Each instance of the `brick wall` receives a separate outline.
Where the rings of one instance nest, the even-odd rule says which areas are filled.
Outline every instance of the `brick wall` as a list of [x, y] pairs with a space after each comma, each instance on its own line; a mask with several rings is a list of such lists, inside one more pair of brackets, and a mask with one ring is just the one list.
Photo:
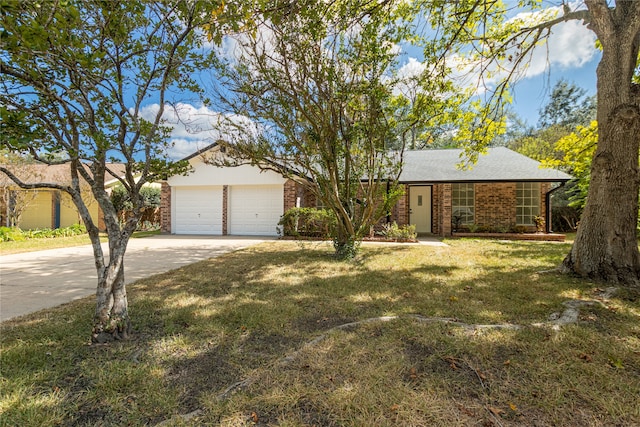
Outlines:
[[285, 182], [284, 187], [284, 212], [296, 206], [296, 202], [298, 195], [298, 190], [296, 182], [290, 179]]
[[474, 185], [475, 193], [475, 218], [474, 223], [480, 225], [494, 228], [499, 227], [503, 227], [507, 228], [515, 223], [516, 215], [516, 183], [511, 182], [507, 183], [489, 183], [483, 184], [477, 183]]
[[[516, 182], [508, 183], [478, 183], [474, 184], [475, 194], [475, 224], [496, 228], [508, 228], [516, 223]], [[439, 236], [450, 236], [452, 232], [452, 184], [432, 184], [432, 233]], [[400, 225], [409, 224], [409, 186], [405, 185], [405, 193], [392, 210], [391, 221], [395, 221]], [[546, 210], [545, 195], [551, 187], [551, 183], [540, 183], [540, 215], [544, 216]], [[531, 226], [528, 231], [535, 231], [535, 227]]]
[[228, 185], [223, 185], [222, 215], [222, 235], [227, 235], [228, 233]]
[[[550, 191], [551, 187], [551, 183], [541, 183], [540, 188], [541, 193], [540, 198], [541, 203], [540, 206], [540, 216], [545, 217], [546, 211], [546, 193]], [[549, 227], [552, 221], [551, 217], [551, 213], [549, 213], [549, 223], [545, 229], [545, 233], [549, 228], [547, 227]]]
[[440, 223], [438, 229], [438, 235], [443, 236], [450, 236], [452, 231], [452, 184], [442, 184], [441, 196], [440, 203], [440, 213], [441, 211]]
[[392, 210], [391, 221], [395, 221], [399, 225], [405, 225], [409, 224], [409, 189], [408, 185], [402, 185], [404, 193], [400, 198]]
[[[315, 196], [309, 188], [290, 179], [284, 185], [284, 209], [285, 213], [289, 209], [295, 207], [316, 207], [317, 205]], [[299, 205], [297, 204], [299, 199]]]
[[161, 233], [171, 233], [171, 188], [167, 182], [161, 182], [161, 208], [160, 206], [161, 213]]
[[443, 187], [442, 184], [435, 184], [432, 188], [432, 233], [436, 235], [441, 235], [441, 225], [442, 212], [441, 203], [443, 191]]

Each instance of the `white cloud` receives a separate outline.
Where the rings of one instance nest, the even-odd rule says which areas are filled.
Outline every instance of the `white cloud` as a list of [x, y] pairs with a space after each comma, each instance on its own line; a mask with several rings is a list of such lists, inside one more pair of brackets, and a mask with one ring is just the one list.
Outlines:
[[[209, 145], [215, 141], [218, 134], [214, 128], [214, 118], [218, 115], [204, 106], [197, 107], [184, 103], [179, 103], [174, 106], [165, 104], [162, 116], [163, 126], [171, 129], [170, 138], [170, 146], [167, 151], [167, 157], [174, 160], [183, 158]], [[160, 104], [154, 103], [145, 106], [141, 109], [139, 115], [146, 120], [150, 121], [154, 121], [160, 109]]]
[[[530, 56], [519, 68], [514, 70], [511, 61], [498, 62], [485, 60], [479, 60], [473, 61], [458, 55], [453, 55], [448, 58], [448, 62], [453, 71], [452, 78], [459, 86], [469, 88], [480, 94], [493, 87], [513, 71], [512, 79], [519, 80], [535, 77], [554, 69], [567, 70], [580, 68], [592, 60], [599, 53], [595, 46], [596, 38], [595, 34], [586, 27], [582, 21], [572, 20], [554, 25], [546, 42], [535, 47]], [[518, 22], [523, 26], [533, 26], [550, 18], [562, 12], [560, 7], [556, 7], [537, 12], [521, 13], [510, 19], [510, 23]], [[576, 5], [572, 3], [571, 8], [575, 9]]]
[[168, 149], [167, 157], [174, 160], [182, 159], [210, 145], [213, 141], [203, 140], [190, 140], [178, 138], [177, 139], [171, 139], [172, 147]]
[[591, 31], [580, 21], [573, 20], [560, 24], [554, 28], [548, 42], [549, 50], [549, 58], [552, 66], [557, 65], [564, 69], [571, 68], [579, 68], [588, 62], [596, 56], [598, 52], [595, 46], [596, 38], [595, 34]]
[[398, 77], [403, 78], [407, 78], [408, 79], [420, 76], [426, 69], [426, 65], [415, 58], [411, 57], [408, 60], [408, 62], [398, 69]]
[[[222, 140], [232, 142], [238, 138], [255, 137], [257, 132], [256, 127], [248, 118], [236, 115], [226, 115], [212, 110], [203, 105], [198, 107], [185, 103], [179, 103], [174, 106], [166, 104], [162, 115], [163, 125], [171, 129], [170, 140], [171, 145], [166, 156], [174, 160], [183, 158], [217, 141]], [[160, 110], [160, 104], [154, 103], [143, 107], [140, 111], [140, 116], [149, 121], [153, 121]]]
[[[207, 134], [215, 131], [214, 124], [220, 115], [204, 106], [196, 107], [190, 104], [184, 103], [179, 103], [174, 106], [165, 103], [162, 119], [165, 126], [171, 128], [171, 138], [188, 138], [186, 139], [198, 138], [202, 139], [208, 136]], [[154, 121], [160, 109], [160, 105], [156, 103], [143, 107], [140, 111], [140, 116], [149, 121]]]

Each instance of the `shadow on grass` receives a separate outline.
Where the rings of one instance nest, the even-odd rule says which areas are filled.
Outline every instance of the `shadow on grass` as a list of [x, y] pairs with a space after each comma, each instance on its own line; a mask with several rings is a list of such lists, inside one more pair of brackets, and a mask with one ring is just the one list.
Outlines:
[[[411, 247], [364, 247], [356, 263], [332, 260], [328, 247], [300, 247], [292, 243], [274, 242], [198, 263], [139, 281], [128, 289], [135, 333], [132, 340], [107, 346], [87, 346], [92, 300], [88, 299], [2, 325], [2, 348], [3, 408], [7, 419], [21, 423], [80, 425], [115, 424], [152, 425], [175, 414], [186, 413], [200, 407], [235, 382], [255, 375], [265, 377], [282, 357], [303, 348], [304, 344], [338, 325], [379, 316], [411, 314], [453, 318], [472, 324], [515, 323], [524, 325], [544, 321], [568, 299], [592, 294], [594, 284], [555, 274], [541, 275], [537, 272], [555, 267], [567, 249], [558, 244], [456, 242], [451, 248]], [[389, 351], [401, 360], [399, 381], [412, 390], [437, 386], [433, 383], [417, 383], [412, 379], [435, 376], [442, 382], [456, 385], [448, 391], [449, 399], [470, 398], [477, 407], [487, 404], [485, 389], [477, 379], [476, 362], [497, 376], [505, 376], [503, 364], [518, 359], [523, 367], [532, 364], [526, 353], [549, 357], [543, 350], [533, 351], [536, 346], [549, 350], [559, 362], [561, 350], [543, 343], [553, 342], [547, 331], [520, 331], [471, 342], [452, 333], [450, 327], [431, 326], [429, 334], [412, 324], [401, 328], [385, 327], [380, 334], [393, 336], [393, 349], [384, 350], [388, 342], [362, 356], [362, 361], [378, 357], [377, 351]], [[639, 311], [633, 306], [622, 306], [615, 311], [593, 306], [584, 312], [582, 322], [589, 333], [586, 343], [615, 329], [615, 337], [637, 335]], [[329, 369], [344, 370], [335, 352], [342, 347], [356, 353], [364, 335], [367, 343], [378, 339], [374, 326], [362, 334], [349, 335], [351, 342], [334, 342], [333, 353], [323, 353]], [[308, 420], [335, 420], [330, 409], [313, 399], [298, 397], [296, 405], [308, 412]], [[610, 346], [612, 357], [637, 376], [639, 364], [629, 351]], [[474, 362], [473, 368], [459, 362], [459, 370], [452, 369], [448, 357]], [[209, 421], [216, 424], [225, 415], [213, 411]], [[310, 377], [326, 382], [324, 369]], [[60, 414], [55, 422], [48, 419], [46, 413]], [[473, 359], [485, 345], [483, 360]], [[534, 369], [531, 378], [544, 368]]]

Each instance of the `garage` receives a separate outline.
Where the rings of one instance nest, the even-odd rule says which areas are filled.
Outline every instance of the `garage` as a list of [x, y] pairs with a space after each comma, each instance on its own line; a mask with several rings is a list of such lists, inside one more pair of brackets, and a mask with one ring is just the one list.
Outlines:
[[295, 186], [287, 185], [289, 181], [279, 174], [251, 165], [219, 166], [209, 161], [211, 156], [225, 156], [215, 144], [185, 158], [191, 166], [190, 174], [170, 176], [162, 184], [162, 210], [169, 213], [162, 217], [161, 228], [163, 232], [178, 234], [277, 236], [277, 224], [284, 211], [285, 192], [293, 207], [295, 203]]
[[228, 232], [232, 235], [254, 235], [258, 236], [277, 235], [277, 224], [283, 212], [284, 198], [282, 185], [239, 185], [229, 187], [228, 196], [228, 205], [229, 209], [228, 220]]
[[180, 234], [191, 234], [222, 235], [222, 226], [223, 218], [222, 211], [223, 205], [222, 186], [208, 186], [206, 187], [176, 187], [173, 192], [174, 196], [175, 216], [175, 233]]

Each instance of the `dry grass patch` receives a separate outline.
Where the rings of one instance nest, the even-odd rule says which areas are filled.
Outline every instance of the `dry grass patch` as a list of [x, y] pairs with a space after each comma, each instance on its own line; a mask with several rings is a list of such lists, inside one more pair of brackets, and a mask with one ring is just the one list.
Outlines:
[[[0, 410], [7, 425], [154, 425], [181, 413], [197, 415], [168, 425], [395, 426], [506, 425], [640, 425], [640, 304], [636, 295], [624, 295], [597, 305], [581, 307], [579, 322], [554, 331], [550, 326], [532, 327], [564, 309], [562, 303], [570, 298], [597, 299], [600, 291], [595, 284], [569, 277], [538, 273], [556, 266], [570, 246], [556, 243], [455, 240], [448, 247], [408, 246], [365, 246], [355, 263], [334, 262], [328, 245], [270, 242], [143, 280], [130, 287], [130, 300], [135, 332], [133, 340], [108, 346], [88, 346], [88, 333], [93, 302], [89, 299], [2, 324]], [[453, 319], [466, 324], [519, 324], [521, 329], [468, 329], [458, 324], [420, 321], [415, 315]], [[341, 329], [339, 325], [382, 316], [397, 316], [393, 321], [364, 323]], [[249, 379], [244, 383], [220, 398], [234, 384]]]

